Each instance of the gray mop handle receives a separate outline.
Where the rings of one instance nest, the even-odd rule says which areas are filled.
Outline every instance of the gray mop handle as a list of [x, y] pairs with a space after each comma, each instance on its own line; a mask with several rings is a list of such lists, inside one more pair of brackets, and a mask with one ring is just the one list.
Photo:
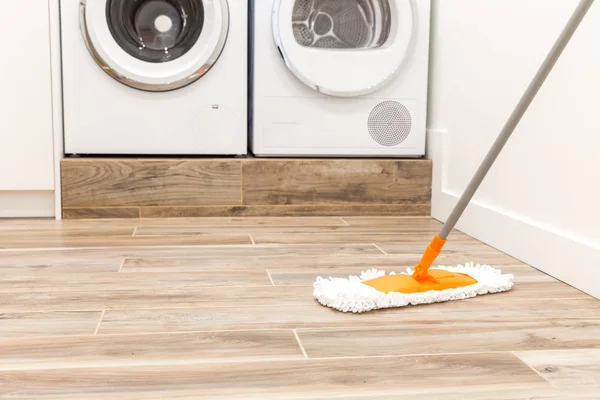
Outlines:
[[446, 239], [454, 227], [493, 164], [530, 105], [576, 30], [595, 0], [582, 0], [579, 4], [551, 50], [504, 126], [501, 132], [476, 172], [450, 215], [443, 226], [438, 236], [442, 239]]

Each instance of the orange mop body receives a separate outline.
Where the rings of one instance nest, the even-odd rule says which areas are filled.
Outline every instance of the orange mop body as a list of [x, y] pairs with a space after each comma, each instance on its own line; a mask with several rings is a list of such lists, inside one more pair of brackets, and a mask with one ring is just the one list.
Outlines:
[[501, 271], [490, 266], [469, 264], [450, 267], [440, 266], [430, 268], [446, 241], [436, 235], [416, 267], [397, 274], [393, 273], [386, 275], [385, 271], [373, 269], [364, 272], [359, 276], [351, 276], [347, 278], [332, 278], [324, 279], [319, 276], [313, 286], [315, 297], [322, 305], [345, 312], [361, 313], [378, 309], [467, 299], [479, 295], [509, 291], [513, 286], [514, 275], [510, 274], [502, 274]]
[[431, 270], [430, 268], [434, 261], [440, 253], [446, 241], [440, 238], [436, 235], [426, 250], [424, 255], [412, 274], [404, 274], [384, 276], [363, 282], [364, 284], [374, 288], [382, 293], [399, 292], [410, 294], [425, 292], [433, 290], [438, 291], [442, 291], [448, 289], [454, 289], [472, 285], [478, 282], [472, 277], [463, 273], [456, 273], [442, 269]]
[[351, 276], [347, 278], [317, 278], [313, 286], [314, 297], [323, 305], [345, 312], [359, 313], [378, 309], [465, 299], [478, 295], [508, 291], [513, 287], [513, 274], [501, 274], [501, 271], [490, 266], [469, 264], [452, 267], [439, 266], [432, 268], [433, 263], [442, 250], [447, 238], [491, 167], [533, 100], [572, 36], [595, 0], [581, 0], [558, 39], [512, 113], [498, 137], [468, 185], [440, 232], [427, 248], [422, 258], [415, 268], [397, 274], [393, 273], [386, 275], [384, 271], [374, 270], [365, 271], [359, 276]]

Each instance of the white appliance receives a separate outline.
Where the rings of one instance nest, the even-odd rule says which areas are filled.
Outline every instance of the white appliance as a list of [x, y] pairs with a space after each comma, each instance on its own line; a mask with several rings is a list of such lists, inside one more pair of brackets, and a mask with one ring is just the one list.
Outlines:
[[60, 0], [62, 48], [65, 154], [120, 154], [241, 155], [247, 153], [247, 70], [248, 0]]
[[430, 0], [254, 0], [252, 5], [253, 23], [252, 48], [252, 98], [251, 149], [257, 156], [393, 156], [416, 157], [424, 155], [425, 149], [430, 23]]

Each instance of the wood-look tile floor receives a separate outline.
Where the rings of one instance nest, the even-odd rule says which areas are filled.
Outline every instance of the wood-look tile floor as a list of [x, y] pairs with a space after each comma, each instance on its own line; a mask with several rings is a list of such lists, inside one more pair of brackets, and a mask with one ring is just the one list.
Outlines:
[[234, 218], [88, 221], [0, 220], [0, 399], [360, 399], [364, 400], [419, 399], [461, 400], [466, 399], [600, 399], [600, 301], [462, 233], [454, 231], [438, 263], [448, 265], [471, 261], [490, 264], [517, 276], [513, 291], [456, 302], [388, 310], [359, 315], [345, 314], [322, 307], [313, 299], [311, 284], [317, 276], [347, 276], [372, 267], [398, 271], [414, 264], [441, 224], [427, 217], [323, 217], [315, 218]]

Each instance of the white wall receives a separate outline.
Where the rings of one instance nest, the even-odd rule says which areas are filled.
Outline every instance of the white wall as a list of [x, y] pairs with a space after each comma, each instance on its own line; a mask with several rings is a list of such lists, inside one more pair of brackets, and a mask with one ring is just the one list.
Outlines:
[[[526, 262], [595, 296], [600, 296], [600, 142], [600, 4], [595, 3], [514, 134], [459, 224], [458, 228]], [[579, 0], [434, 0], [433, 12], [428, 156], [434, 160], [433, 216], [444, 221], [502, 126], [576, 6]]]

